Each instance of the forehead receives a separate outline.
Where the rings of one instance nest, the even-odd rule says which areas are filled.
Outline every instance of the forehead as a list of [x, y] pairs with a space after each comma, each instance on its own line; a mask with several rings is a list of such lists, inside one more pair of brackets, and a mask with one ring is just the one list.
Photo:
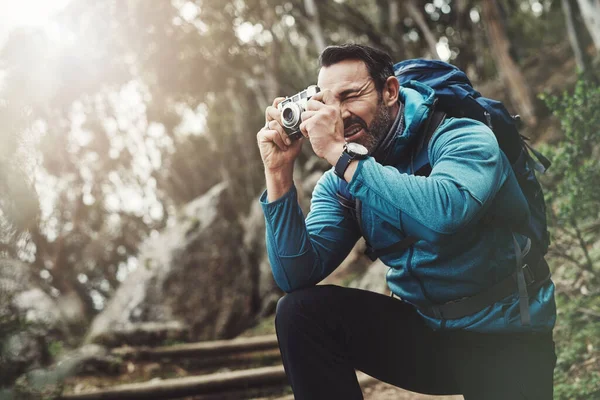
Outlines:
[[354, 88], [361, 88], [371, 79], [367, 68], [364, 62], [360, 60], [345, 60], [327, 67], [322, 67], [319, 72], [317, 85], [323, 90], [328, 89], [337, 94], [347, 89]]

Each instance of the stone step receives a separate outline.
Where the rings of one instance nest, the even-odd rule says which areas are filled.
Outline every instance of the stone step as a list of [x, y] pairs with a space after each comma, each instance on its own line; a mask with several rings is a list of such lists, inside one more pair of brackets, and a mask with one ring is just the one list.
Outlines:
[[120, 400], [147, 399], [159, 399], [163, 400], [181, 398], [187, 396], [207, 394], [213, 394], [217, 392], [227, 392], [232, 390], [285, 385], [287, 381], [283, 366], [272, 366], [238, 371], [224, 372], [200, 376], [168, 379], [157, 379], [146, 382], [120, 385], [105, 389], [79, 393], [62, 394], [61, 400], [99, 400], [103, 399]]
[[150, 346], [134, 347], [127, 346], [113, 349], [110, 354], [126, 359], [133, 359], [154, 360], [166, 358], [197, 358], [221, 356], [266, 350], [278, 349], [277, 339], [275, 335], [268, 335], [264, 336], [236, 338], [231, 340], [221, 340], [181, 344], [169, 346], [148, 347]]

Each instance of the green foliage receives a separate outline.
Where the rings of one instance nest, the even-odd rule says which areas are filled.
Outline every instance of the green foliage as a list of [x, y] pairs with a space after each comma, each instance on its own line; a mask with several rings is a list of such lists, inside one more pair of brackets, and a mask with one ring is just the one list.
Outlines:
[[554, 149], [550, 148], [553, 161], [552, 173], [553, 182], [550, 201], [556, 206], [556, 215], [559, 223], [574, 220], [596, 219], [600, 211], [600, 203], [596, 200], [600, 198], [600, 165], [597, 161], [600, 152], [600, 88], [581, 78], [576, 83], [573, 93], [565, 93], [561, 96], [542, 96], [555, 116], [559, 118], [564, 135], [564, 139]]
[[597, 293], [586, 295], [572, 295], [561, 293], [557, 296], [557, 305], [559, 313], [557, 326], [555, 330], [555, 341], [557, 345], [557, 353], [558, 359], [555, 371], [555, 399], [591, 399], [600, 394], [600, 298]]
[[0, 315], [0, 349], [3, 344], [3, 340], [13, 334], [23, 331], [32, 325], [24, 319], [22, 315], [17, 314], [13, 314], [9, 316], [4, 315]]
[[597, 266], [600, 255], [597, 250], [600, 209], [600, 166], [597, 160], [600, 152], [600, 88], [580, 77], [571, 93], [566, 92], [559, 96], [545, 95], [541, 96], [560, 123], [564, 136], [560, 142], [543, 150], [554, 162], [547, 175], [540, 177], [544, 186], [548, 208], [549, 226], [552, 236], [553, 244], [550, 250], [551, 262], [554, 266], [554, 280], [557, 286], [557, 298], [558, 318], [555, 333], [558, 360], [555, 372], [555, 399], [590, 399], [600, 395], [600, 304], [600, 287]]
[[48, 352], [53, 359], [55, 359], [64, 352], [64, 343], [61, 341], [57, 340], [53, 340], [48, 343]]
[[546, 189], [546, 197], [552, 237], [555, 244], [553, 252], [565, 260], [569, 261], [593, 276], [597, 275], [596, 266], [600, 254], [594, 254], [593, 243], [597, 241], [597, 237], [600, 230], [600, 201], [600, 165], [597, 161], [600, 153], [600, 88], [580, 77], [572, 93], [564, 93], [560, 96], [545, 95], [541, 96], [555, 116], [559, 119], [565, 137], [555, 147], [548, 147], [544, 150], [553, 159], [553, 165], [548, 174], [541, 179]]

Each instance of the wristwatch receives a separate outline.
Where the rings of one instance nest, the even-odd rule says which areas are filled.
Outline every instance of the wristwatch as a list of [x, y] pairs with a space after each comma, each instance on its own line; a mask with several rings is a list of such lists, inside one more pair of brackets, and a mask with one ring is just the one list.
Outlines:
[[343, 151], [340, 156], [335, 166], [334, 170], [336, 175], [342, 179], [344, 179], [344, 174], [350, 163], [352, 161], [356, 159], [359, 160], [364, 159], [368, 157], [368, 151], [366, 147], [360, 144], [353, 142], [345, 143]]

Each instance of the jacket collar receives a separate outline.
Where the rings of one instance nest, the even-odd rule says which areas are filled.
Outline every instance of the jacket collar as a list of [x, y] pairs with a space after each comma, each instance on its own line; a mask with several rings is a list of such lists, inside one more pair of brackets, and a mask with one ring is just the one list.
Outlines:
[[392, 126], [391, 137], [391, 141], [387, 153], [380, 162], [385, 165], [392, 165], [401, 164], [409, 161], [406, 157], [411, 146], [422, 130], [422, 126], [431, 114], [433, 105], [435, 100], [435, 91], [428, 86], [416, 81], [409, 81], [400, 87], [399, 95], [401, 104], [399, 111], [402, 115], [403, 123], [396, 123], [399, 119], [397, 115], [396, 121]]

